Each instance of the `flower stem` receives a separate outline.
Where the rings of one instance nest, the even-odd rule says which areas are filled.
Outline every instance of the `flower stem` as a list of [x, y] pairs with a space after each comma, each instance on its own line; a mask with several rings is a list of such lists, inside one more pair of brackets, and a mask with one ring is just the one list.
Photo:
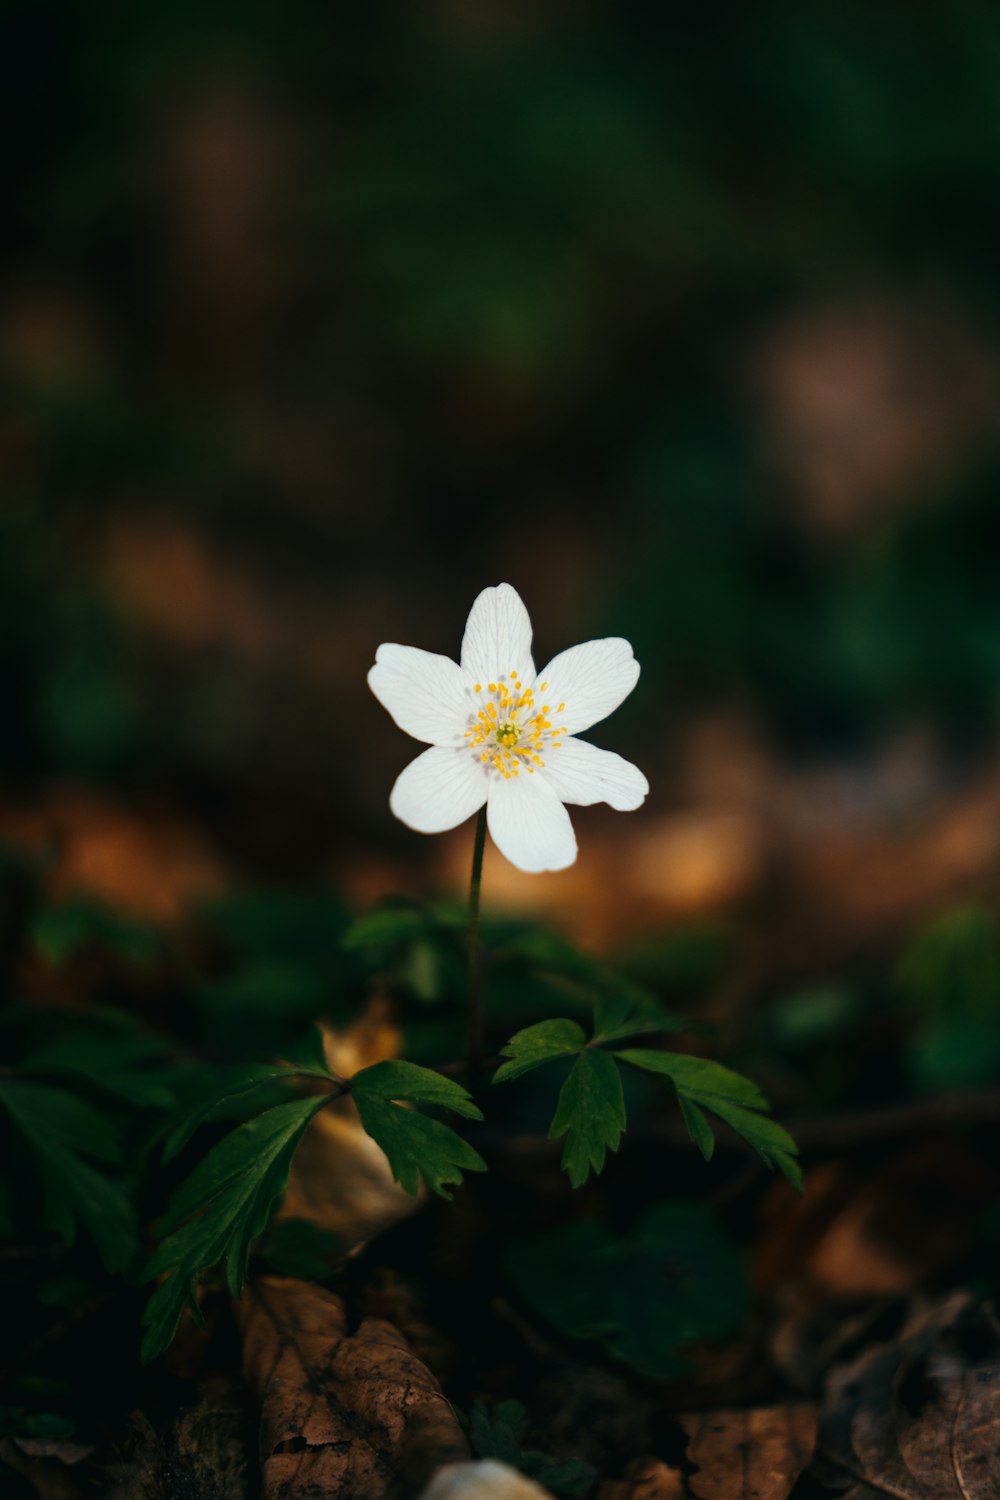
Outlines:
[[482, 1064], [484, 1027], [482, 958], [480, 940], [480, 895], [486, 832], [486, 806], [479, 813], [476, 826], [470, 884], [468, 940], [469, 960], [469, 1008], [466, 1059], [467, 1084], [472, 1088]]

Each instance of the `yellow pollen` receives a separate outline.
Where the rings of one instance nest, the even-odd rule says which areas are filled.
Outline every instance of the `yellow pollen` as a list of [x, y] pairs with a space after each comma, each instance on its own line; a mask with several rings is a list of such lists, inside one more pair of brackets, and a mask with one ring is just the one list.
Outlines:
[[482, 690], [482, 686], [479, 682], [475, 686], [474, 691], [479, 694]]

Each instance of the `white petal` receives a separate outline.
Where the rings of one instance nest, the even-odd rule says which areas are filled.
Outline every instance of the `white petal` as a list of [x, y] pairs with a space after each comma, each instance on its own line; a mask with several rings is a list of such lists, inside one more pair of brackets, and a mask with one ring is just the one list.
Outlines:
[[475, 600], [467, 620], [461, 651], [461, 667], [467, 678], [484, 685], [501, 680], [509, 681], [513, 668], [526, 688], [534, 679], [534, 667], [531, 655], [532, 626], [526, 608], [516, 590], [508, 583], [482, 590]]
[[447, 1464], [436, 1471], [427, 1486], [420, 1495], [419, 1500], [551, 1500], [550, 1492], [501, 1461], [493, 1459]]
[[485, 769], [475, 754], [466, 748], [458, 749], [435, 746], [425, 751], [407, 766], [396, 780], [390, 795], [390, 807], [397, 818], [415, 831], [426, 833], [437, 833], [453, 829], [480, 809], [487, 799], [488, 781]]
[[520, 870], [530, 873], [564, 869], [575, 861], [577, 850], [575, 836], [568, 814], [552, 787], [546, 783], [539, 772], [532, 774], [524, 770], [518, 776], [507, 779], [497, 776], [490, 780], [488, 806], [488, 827], [494, 842], [506, 858]]
[[471, 705], [471, 695], [460, 667], [448, 657], [403, 645], [387, 643], [379, 646], [375, 664], [368, 673], [368, 682], [371, 690], [399, 727], [414, 738], [434, 745], [461, 746]]
[[555, 728], [565, 727], [568, 733], [574, 734], [607, 717], [630, 693], [638, 680], [640, 668], [633, 655], [630, 643], [622, 638], [605, 638], [584, 643], [559, 653], [538, 676], [534, 697], [539, 706], [550, 705], [550, 720]]
[[648, 780], [638, 768], [617, 754], [598, 748], [585, 741], [570, 736], [557, 747], [549, 746], [545, 753], [545, 768], [538, 772], [553, 788], [562, 801], [573, 805], [588, 806], [603, 801], [620, 811], [632, 811], [641, 805], [649, 791]]

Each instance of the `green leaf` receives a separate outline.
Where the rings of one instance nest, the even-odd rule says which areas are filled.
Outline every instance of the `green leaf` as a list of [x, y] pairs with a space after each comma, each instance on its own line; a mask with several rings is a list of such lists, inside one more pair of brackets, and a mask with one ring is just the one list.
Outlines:
[[563, 982], [563, 987], [592, 1005], [595, 1013], [595, 1040], [608, 1040], [651, 1032], [692, 1030], [691, 1024], [665, 1010], [645, 989], [591, 955], [577, 949], [560, 937], [541, 928], [527, 928], [497, 951], [495, 963], [518, 963], [534, 975], [550, 975]]
[[922, 1017], [902, 1044], [902, 1060], [908, 1077], [916, 1091], [928, 1094], [946, 1091], [990, 1087], [1000, 1078], [1000, 1028], [995, 1020], [960, 1014]]
[[117, 1164], [121, 1158], [121, 1147], [110, 1125], [91, 1106], [60, 1089], [13, 1077], [0, 1083], [0, 1100], [32, 1150], [37, 1164], [49, 1226], [68, 1244], [73, 1242], [80, 1224], [88, 1231], [109, 1271], [126, 1271], [135, 1252], [136, 1230], [134, 1211], [122, 1188], [85, 1160], [88, 1156], [104, 1164]]
[[558, 1496], [573, 1500], [577, 1497], [589, 1494], [593, 1489], [597, 1476], [597, 1469], [590, 1463], [580, 1458], [557, 1463], [546, 1455], [533, 1450], [526, 1450], [522, 1457], [522, 1471], [537, 1482], [541, 1487]]
[[628, 1037], [663, 1032], [678, 1032], [696, 1030], [692, 1023], [668, 1011], [641, 987], [619, 975], [609, 976], [595, 999], [594, 1014], [594, 1043], [604, 1043]]
[[300, 1038], [285, 1045], [281, 1050], [281, 1059], [302, 1076], [314, 1076], [328, 1079], [332, 1077], [327, 1058], [323, 1033], [319, 1026], [314, 1025], [307, 1028]]
[[400, 1100], [440, 1107], [474, 1120], [482, 1120], [482, 1115], [465, 1087], [435, 1071], [403, 1060], [388, 1060], [373, 1065], [356, 1073], [350, 1081], [350, 1093], [360, 1105], [360, 1098], [390, 1101]]
[[600, 1221], [579, 1222], [514, 1242], [505, 1254], [506, 1269], [519, 1295], [541, 1316], [569, 1337], [598, 1340], [610, 1353], [650, 1379], [672, 1378], [684, 1369], [678, 1350], [697, 1339], [730, 1337], [738, 1332], [745, 1310], [745, 1285], [740, 1259], [710, 1212], [697, 1202], [667, 1201], [646, 1210], [630, 1234], [620, 1237]]
[[523, 1450], [522, 1445], [529, 1423], [526, 1409], [520, 1401], [508, 1400], [493, 1404], [492, 1411], [478, 1398], [469, 1412], [468, 1427], [470, 1443], [476, 1456], [482, 1459], [495, 1459], [521, 1471], [558, 1496], [573, 1497], [587, 1493], [593, 1486], [597, 1473], [593, 1465], [577, 1458], [561, 1463], [539, 1450]]
[[522, 1441], [527, 1429], [527, 1413], [521, 1402], [512, 1400], [495, 1404], [490, 1412], [481, 1399], [477, 1399], [470, 1410], [468, 1423], [470, 1444], [476, 1456], [482, 1459], [496, 1459], [516, 1468], [520, 1466], [522, 1451]]
[[168, 1162], [176, 1157], [201, 1126], [226, 1116], [238, 1100], [251, 1101], [254, 1094], [278, 1082], [292, 1078], [294, 1074], [287, 1068], [274, 1064], [259, 1064], [230, 1069], [213, 1080], [210, 1086], [210, 1097], [195, 1108], [188, 1108], [166, 1136], [163, 1152], [164, 1161]]
[[711, 1129], [701, 1110], [687, 1096], [678, 1093], [678, 1102], [691, 1140], [698, 1148], [706, 1162], [712, 1158], [715, 1144]]
[[706, 1150], [707, 1122], [701, 1112], [702, 1107], [721, 1118], [755, 1149], [767, 1166], [781, 1171], [797, 1190], [802, 1191], [801, 1171], [797, 1161], [798, 1147], [789, 1132], [766, 1116], [770, 1106], [758, 1087], [750, 1080], [713, 1061], [688, 1055], [650, 1050], [630, 1049], [616, 1052], [617, 1058], [638, 1068], [670, 1078], [676, 1090], [690, 1135], [706, 1157], [712, 1153]]
[[609, 1054], [588, 1049], [580, 1054], [562, 1088], [549, 1134], [551, 1140], [567, 1135], [562, 1162], [574, 1189], [586, 1182], [591, 1169], [598, 1173], [603, 1170], [607, 1149], [616, 1150], [627, 1124], [621, 1080], [617, 1065]]
[[313, 1027], [295, 1044], [290, 1044], [283, 1049], [285, 1061], [273, 1063], [251, 1064], [226, 1070], [212, 1082], [210, 1097], [193, 1108], [189, 1107], [169, 1131], [164, 1142], [164, 1161], [170, 1161], [178, 1154], [201, 1126], [226, 1116], [238, 1100], [250, 1101], [257, 1092], [268, 1089], [276, 1083], [307, 1077], [329, 1082], [333, 1077], [326, 1063], [322, 1034], [318, 1027]]
[[122, 1154], [120, 1142], [111, 1124], [89, 1104], [60, 1088], [19, 1078], [0, 1081], [0, 1096], [15, 1121], [34, 1142], [49, 1142], [63, 1146], [106, 1163], [120, 1163]]
[[[89, 1087], [143, 1109], [171, 1110], [176, 1102], [170, 1079], [169, 1044], [139, 1028], [119, 1025], [117, 1016], [109, 1021], [99, 1014], [87, 1014], [84, 1024], [72, 1024], [71, 1028], [45, 1036], [37, 1046], [29, 1044], [19, 1071], [24, 1076], [50, 1076], [78, 1088], [82, 1078]], [[53, 1018], [57, 1023], [65, 1018], [57, 1014]]]
[[251, 1244], [264, 1230], [278, 1198], [284, 1190], [295, 1149], [312, 1118], [328, 1101], [328, 1096], [300, 1098], [272, 1108], [236, 1128], [211, 1150], [175, 1197], [158, 1230], [166, 1235], [146, 1266], [145, 1279], [171, 1274], [152, 1294], [144, 1316], [143, 1361], [152, 1359], [169, 1345], [186, 1304], [197, 1314], [195, 1291], [199, 1273], [225, 1259], [227, 1282], [234, 1297], [242, 1291]]
[[404, 942], [410, 941], [424, 934], [432, 923], [429, 914], [422, 908], [414, 906], [386, 904], [363, 914], [350, 924], [342, 939], [343, 948], [350, 950], [374, 949], [380, 954], [386, 954]]
[[910, 942], [899, 962], [893, 982], [907, 1008], [932, 1016], [960, 1017], [995, 1022], [1000, 1014], [1000, 928], [994, 915], [983, 906], [967, 905], [943, 913], [924, 926]]
[[430, 1190], [447, 1200], [452, 1197], [446, 1186], [460, 1183], [462, 1171], [485, 1171], [486, 1165], [476, 1151], [454, 1131], [440, 1122], [373, 1094], [362, 1093], [355, 1096], [361, 1122], [365, 1130], [385, 1152], [395, 1179], [408, 1193], [417, 1194], [421, 1175]]
[[230, 948], [246, 960], [285, 960], [315, 968], [323, 966], [339, 969], [345, 916], [338, 902], [327, 890], [264, 888], [242, 892], [204, 905], [201, 912], [209, 925], [224, 938]]
[[36, 918], [32, 932], [33, 940], [45, 958], [55, 967], [62, 966], [82, 950], [93, 945], [103, 947], [133, 965], [144, 966], [154, 961], [159, 951], [159, 941], [152, 929], [127, 919], [99, 904], [82, 898], [76, 898], [45, 909]]
[[586, 1046], [586, 1037], [581, 1027], [574, 1021], [567, 1019], [552, 1019], [535, 1024], [516, 1033], [502, 1049], [501, 1055], [509, 1060], [498, 1068], [492, 1080], [494, 1084], [513, 1080], [546, 1062], [576, 1054]]

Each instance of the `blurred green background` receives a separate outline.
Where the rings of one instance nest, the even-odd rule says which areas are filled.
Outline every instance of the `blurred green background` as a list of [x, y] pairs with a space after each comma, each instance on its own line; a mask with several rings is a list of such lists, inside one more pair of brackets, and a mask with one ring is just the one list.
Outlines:
[[[377, 643], [394, 638], [454, 654], [471, 598], [485, 584], [510, 579], [533, 612], [539, 660], [592, 633], [627, 634], [644, 668], [638, 692], [596, 739], [640, 761], [654, 785], [646, 825], [586, 813], [596, 843], [629, 837], [640, 906], [690, 910], [761, 892], [825, 832], [856, 841], [818, 881], [816, 902], [901, 829], [944, 842], [939, 868], [893, 918], [978, 875], [996, 855], [1000, 807], [992, 776], [1000, 713], [998, 254], [1000, 250], [1000, 11], [976, 0], [916, 12], [910, 5], [727, 3], [683, 15], [638, 3], [464, 0], [356, 8], [150, 0], [143, 6], [7, 0], [0, 57], [6, 164], [0, 297], [0, 650], [4, 685], [0, 761], [8, 804], [83, 785], [192, 818], [228, 860], [269, 875], [358, 866], [379, 851], [406, 864], [442, 856], [391, 821], [384, 799], [409, 751], [363, 681]], [[896, 883], [892, 862], [874, 865], [879, 898]], [[944, 836], [956, 806], [969, 838]]]

